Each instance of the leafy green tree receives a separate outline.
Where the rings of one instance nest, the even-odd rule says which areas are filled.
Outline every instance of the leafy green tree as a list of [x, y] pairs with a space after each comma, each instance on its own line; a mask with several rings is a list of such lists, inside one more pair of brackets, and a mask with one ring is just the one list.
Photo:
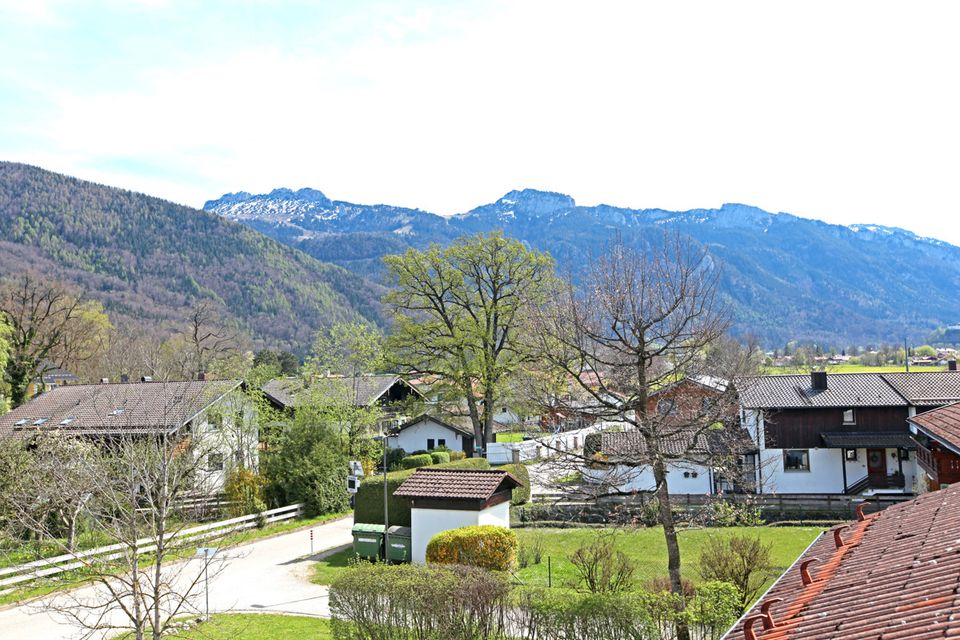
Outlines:
[[263, 472], [268, 482], [267, 490], [269, 497], [274, 504], [284, 504], [304, 503], [308, 512], [312, 514], [330, 513], [346, 510], [349, 505], [346, 483], [349, 459], [336, 431], [325, 424], [324, 418], [309, 407], [301, 407], [285, 426], [273, 438], [261, 461]]
[[[3, 316], [3, 314], [0, 314], [0, 373], [5, 372], [10, 352], [10, 344], [9, 339], [12, 329]], [[4, 376], [0, 375], [0, 416], [8, 410], [7, 403], [3, 380]]]
[[914, 355], [920, 357], [936, 357], [937, 353], [936, 349], [929, 345], [921, 345], [913, 350]]
[[411, 249], [402, 255], [388, 256], [384, 260], [396, 286], [384, 299], [394, 313], [394, 330], [388, 340], [388, 353], [393, 365], [435, 378], [440, 393], [465, 405], [472, 424], [477, 444], [493, 442], [493, 417], [498, 403], [508, 391], [511, 381], [534, 356], [525, 337], [532, 309], [547, 299], [555, 281], [553, 261], [548, 255], [529, 250], [520, 242], [497, 233], [462, 238], [446, 249], [434, 245], [423, 251]]

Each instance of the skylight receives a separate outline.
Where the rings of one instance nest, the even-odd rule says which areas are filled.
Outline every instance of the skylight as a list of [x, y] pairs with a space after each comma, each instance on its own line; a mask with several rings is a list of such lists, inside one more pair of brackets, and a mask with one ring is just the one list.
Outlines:
[[76, 419], [73, 417], [68, 417], [63, 420], [58, 424], [63, 425], [67, 425], [73, 422]]
[[14, 426], [22, 426], [26, 424], [27, 423], [27, 419], [21, 419], [16, 422], [15, 422]]
[[34, 426], [38, 426], [43, 424], [47, 422], [49, 418], [39, 418], [33, 422], [32, 425]]
[[124, 413], [124, 409], [120, 408], [114, 410], [109, 413], [110, 416], [118, 416]]

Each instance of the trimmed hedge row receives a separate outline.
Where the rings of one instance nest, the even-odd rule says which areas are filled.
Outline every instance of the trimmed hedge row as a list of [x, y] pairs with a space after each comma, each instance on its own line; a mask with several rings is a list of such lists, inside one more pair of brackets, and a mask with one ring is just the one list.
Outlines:
[[498, 468], [509, 473], [521, 482], [521, 486], [514, 489], [512, 493], [511, 504], [517, 506], [530, 502], [531, 494], [529, 471], [526, 465], [520, 464], [509, 464]]
[[[381, 474], [364, 478], [355, 497], [354, 512], [354, 523], [383, 524], [383, 476]], [[407, 526], [411, 525], [409, 500], [405, 498], [395, 498], [392, 493], [409, 477], [414, 473], [415, 468], [387, 473], [388, 506], [390, 525]], [[467, 469], [489, 469], [490, 465], [485, 458], [468, 458], [462, 460], [438, 465], [434, 468]]]
[[429, 542], [426, 551], [427, 563], [462, 565], [477, 567], [490, 570], [507, 571], [515, 565], [518, 548], [518, 542], [516, 534], [508, 528], [488, 525], [462, 527], [437, 533]]
[[401, 467], [406, 470], [413, 469], [433, 464], [433, 460], [430, 454], [419, 454], [407, 456], [401, 459]]

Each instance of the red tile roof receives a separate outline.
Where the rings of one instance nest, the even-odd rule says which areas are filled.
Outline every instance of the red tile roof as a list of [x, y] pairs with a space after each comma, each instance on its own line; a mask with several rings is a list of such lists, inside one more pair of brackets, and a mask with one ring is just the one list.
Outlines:
[[[761, 616], [764, 603], [768, 604], [774, 627], [766, 630], [762, 619], [755, 619], [751, 626], [757, 640], [924, 640], [938, 638], [960, 638], [960, 484], [940, 491], [926, 494], [827, 533], [820, 537], [724, 638], [738, 640], [750, 637], [744, 632], [744, 623]], [[812, 582], [805, 584], [800, 568], [806, 563]], [[839, 548], [836, 543], [837, 535], [843, 544]]]
[[393, 496], [415, 498], [433, 498], [478, 501], [485, 501], [499, 491], [520, 486], [520, 482], [509, 473], [499, 470], [479, 470], [420, 468], [394, 491]]
[[920, 414], [908, 419], [913, 424], [921, 431], [948, 446], [956, 451], [960, 451], [960, 403], [958, 403]]

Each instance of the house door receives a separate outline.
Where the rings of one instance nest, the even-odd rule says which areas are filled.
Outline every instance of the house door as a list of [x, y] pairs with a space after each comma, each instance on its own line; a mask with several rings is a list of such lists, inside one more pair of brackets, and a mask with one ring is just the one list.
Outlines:
[[885, 479], [887, 474], [886, 465], [886, 454], [885, 449], [867, 449], [867, 465], [868, 475], [872, 478]]

